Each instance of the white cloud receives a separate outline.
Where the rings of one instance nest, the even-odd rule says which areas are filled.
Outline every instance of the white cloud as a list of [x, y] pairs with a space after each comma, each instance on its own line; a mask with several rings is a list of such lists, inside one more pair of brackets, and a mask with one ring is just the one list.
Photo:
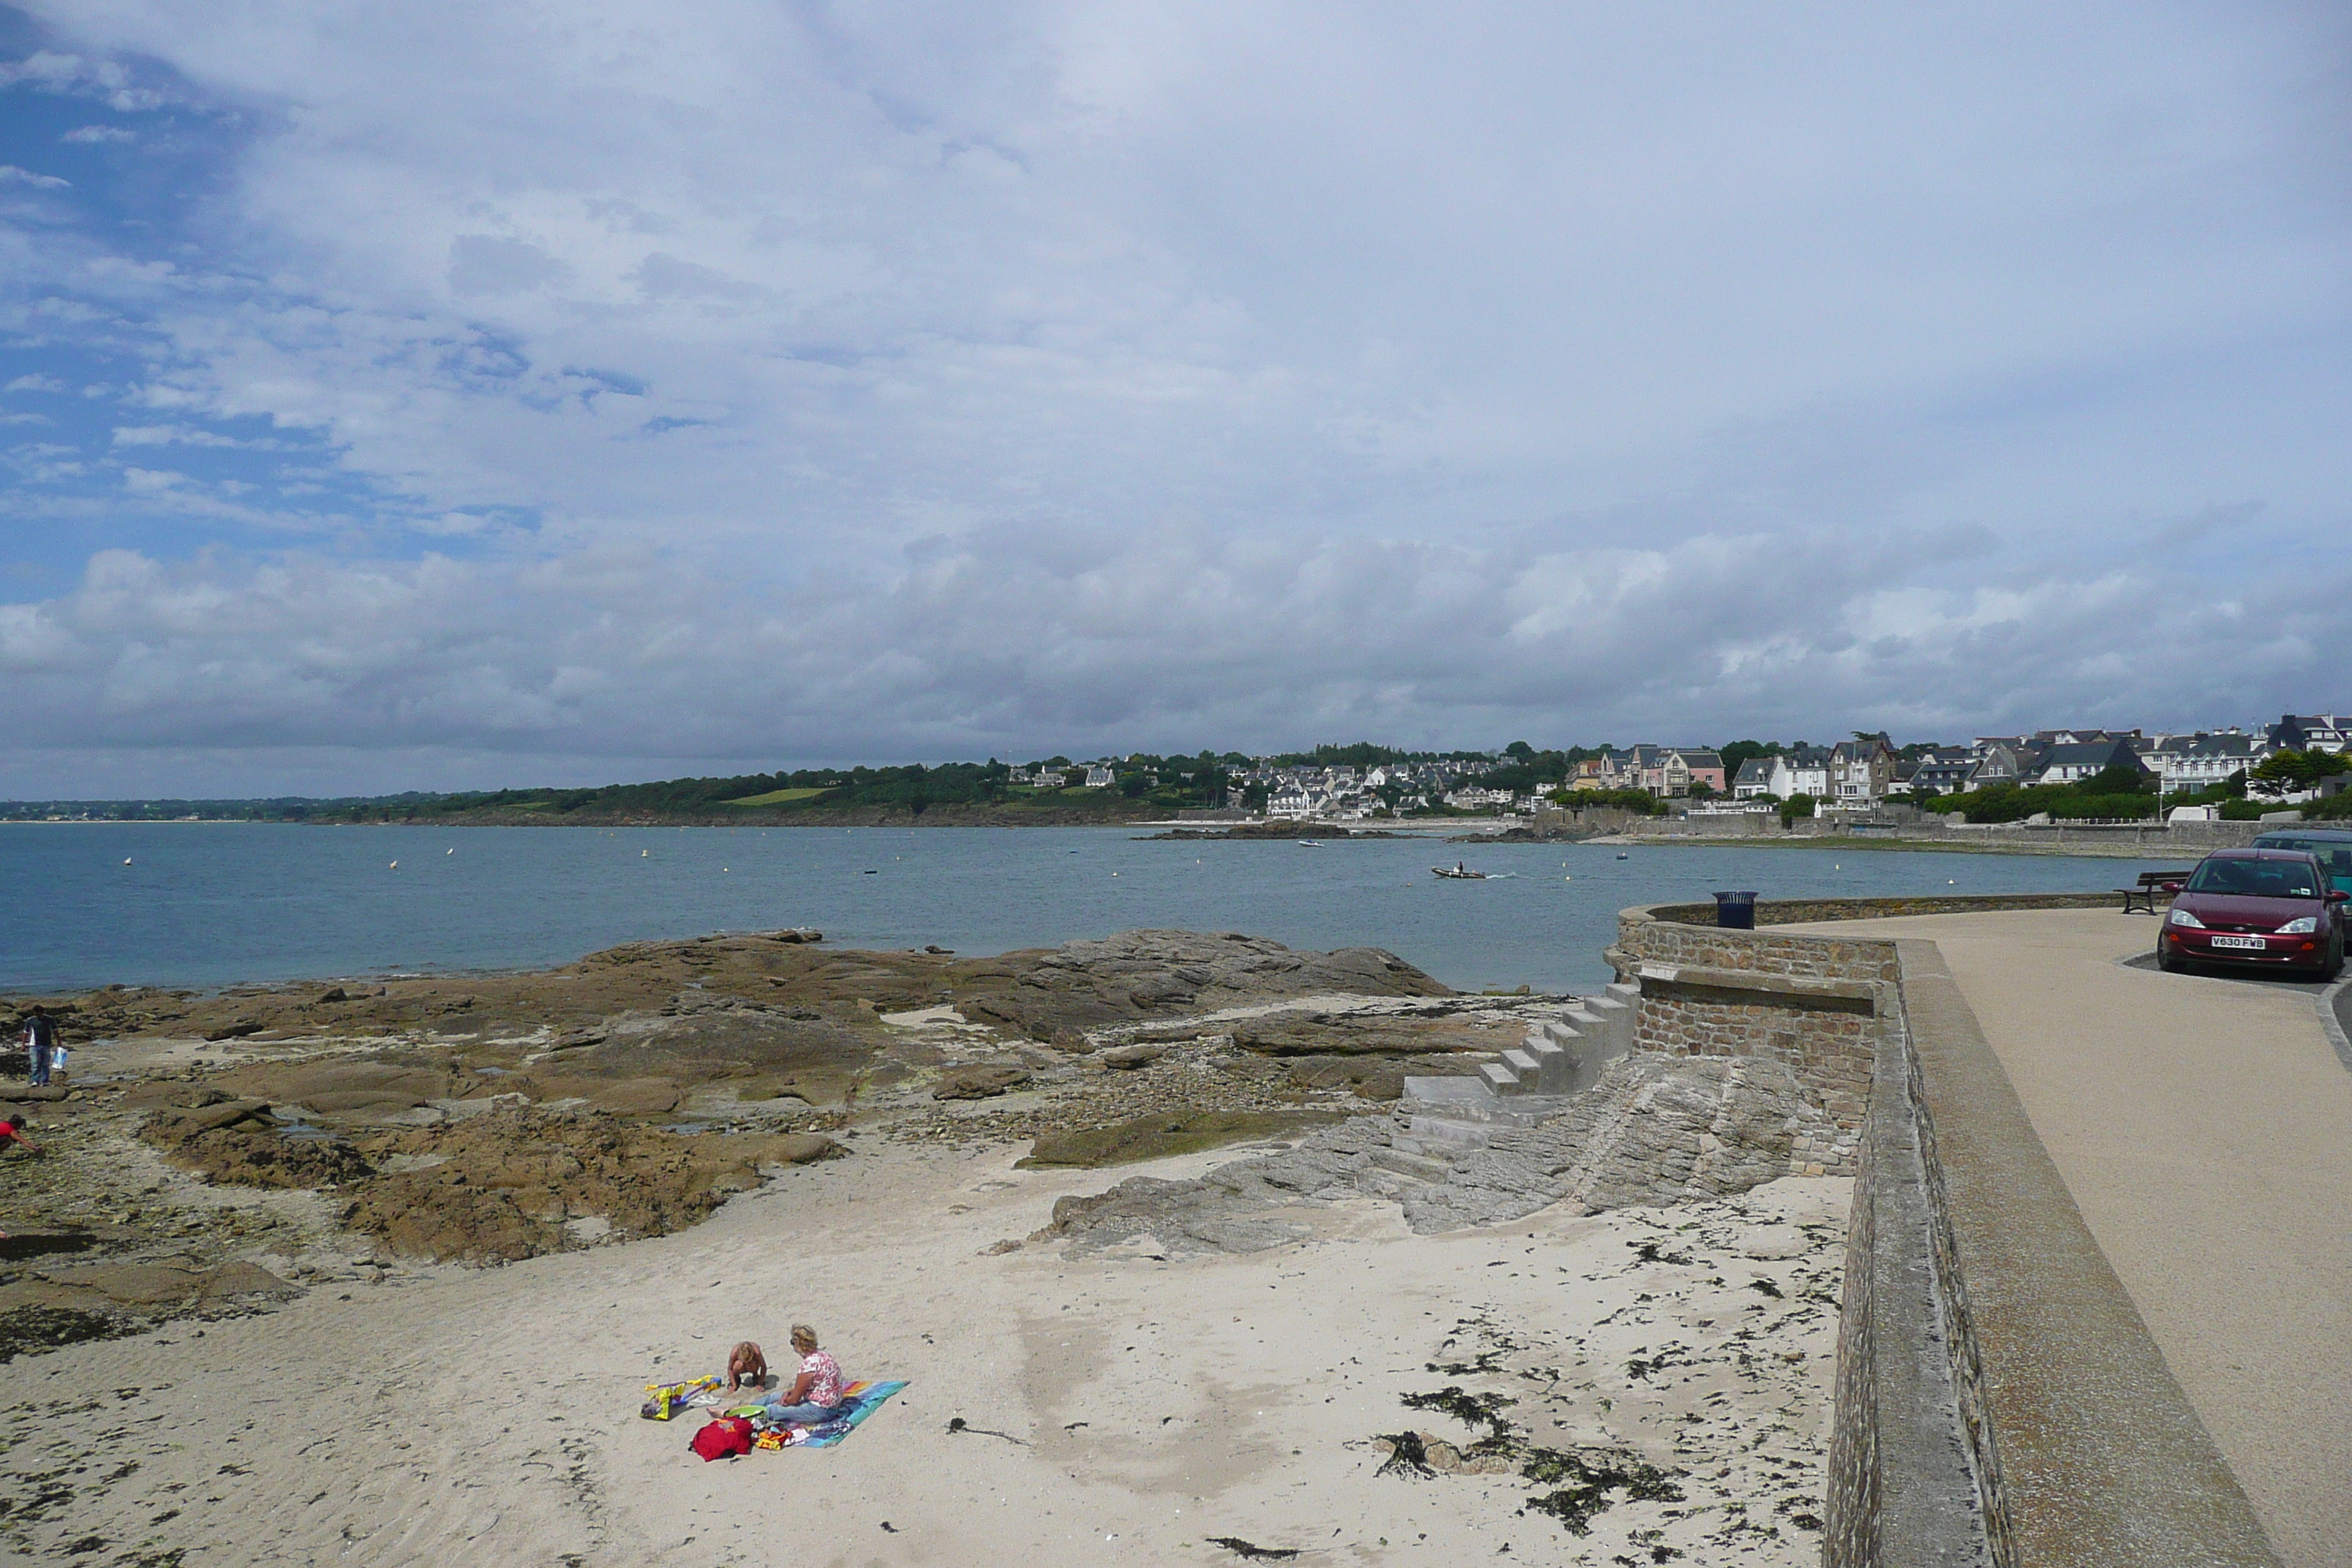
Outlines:
[[20, 184], [41, 189], [55, 190], [68, 188], [70, 183], [60, 177], [36, 173], [13, 164], [0, 164], [0, 184]]
[[[491, 745], [701, 756], [751, 735], [771, 749], [1224, 742], [1371, 732], [1447, 742], [1758, 729], [2061, 721], [2128, 700], [2125, 722], [2192, 720], [2231, 693], [2316, 704], [2352, 615], [2290, 563], [2347, 522], [2345, 114], [2310, 17], [2173, 7], [1738, 14], [1696, 31], [1656, 11], [1528, 5], [1475, 16], [1090, 2], [960, 10], [603, 4], [543, 14], [434, 4], [323, 20], [304, 7], [37, 3], [59, 45], [13, 68], [28, 86], [182, 92], [250, 125], [183, 248], [119, 256], [93, 231], [24, 261], [43, 296], [152, 327], [117, 448], [215, 447], [205, 463], [266, 462], [272, 447], [208, 427], [251, 417], [331, 445], [339, 478], [387, 498], [337, 553], [222, 572], [214, 587], [255, 612], [231, 648], [158, 634], [109, 655], [112, 735], [172, 691], [169, 744], [324, 747]], [[500, 605], [496, 636], [303, 624], [269, 582], [416, 615]], [[197, 551], [263, 519], [224, 489], [142, 479]], [[2159, 602], [2229, 679], [2162, 656], [2124, 606]], [[2291, 621], [2257, 668], [2232, 650], [2250, 612]], [[300, 647], [343, 650], [269, 700]]]
[[111, 433], [111, 444], [117, 447], [140, 447], [176, 445], [223, 449], [267, 449], [278, 446], [274, 442], [229, 437], [198, 427], [176, 424], [170, 425], [115, 427]]
[[27, 374], [14, 378], [0, 389], [7, 393], [35, 392], [48, 393], [63, 393], [68, 390], [65, 384], [53, 377], [33, 374]]
[[92, 124], [76, 128], [64, 133], [60, 140], [68, 143], [92, 144], [126, 143], [136, 141], [136, 133], [126, 128], [99, 124]]

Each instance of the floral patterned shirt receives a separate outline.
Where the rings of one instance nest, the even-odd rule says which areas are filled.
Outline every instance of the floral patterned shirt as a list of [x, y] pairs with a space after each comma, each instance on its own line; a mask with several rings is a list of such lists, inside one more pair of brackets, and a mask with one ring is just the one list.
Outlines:
[[828, 1407], [839, 1405], [843, 1396], [843, 1378], [837, 1363], [828, 1352], [817, 1349], [802, 1357], [800, 1373], [813, 1375], [803, 1398], [808, 1403]]

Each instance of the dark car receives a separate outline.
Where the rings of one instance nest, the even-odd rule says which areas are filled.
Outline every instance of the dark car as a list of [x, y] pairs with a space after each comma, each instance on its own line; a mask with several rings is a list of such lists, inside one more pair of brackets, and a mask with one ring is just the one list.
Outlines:
[[[2265, 832], [2256, 837], [2252, 847], [2308, 852], [2317, 858], [2336, 889], [2352, 894], [2352, 828], [2315, 826], [2296, 826]], [[2339, 921], [2346, 918], [2346, 905], [2337, 905]]]
[[2223, 963], [2298, 970], [2316, 978], [2332, 979], [2340, 970], [2345, 957], [2345, 930], [2336, 911], [2351, 895], [2332, 887], [2317, 858], [2306, 851], [2261, 848], [2219, 850], [2206, 856], [2184, 884], [2167, 885], [2176, 895], [2167, 911], [2157, 945], [2158, 963], [2169, 972], [2189, 962]]

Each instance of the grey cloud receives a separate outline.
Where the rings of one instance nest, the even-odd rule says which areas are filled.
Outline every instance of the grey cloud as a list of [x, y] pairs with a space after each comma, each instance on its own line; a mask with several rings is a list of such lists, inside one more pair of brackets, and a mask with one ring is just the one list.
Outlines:
[[453, 293], [462, 296], [494, 296], [519, 292], [567, 282], [575, 275], [572, 267], [526, 241], [471, 233], [458, 236], [451, 242], [446, 279]]
[[[101, 558], [72, 595], [0, 616], [0, 725], [124, 753], [241, 745], [409, 756], [439, 746], [530, 759], [597, 753], [675, 759], [940, 755], [1101, 747], [1290, 744], [1297, 728], [1415, 742], [1619, 737], [1672, 727], [1676, 734], [1821, 728], [1827, 717], [1948, 733], [2064, 712], [2068, 721], [2245, 722], [2336, 677], [2352, 572], [2280, 583], [2244, 603], [2153, 619], [2148, 604], [2182, 602], [2193, 584], [2156, 566], [1998, 591], [1940, 586], [1900, 539], [1703, 540], [1667, 549], [1504, 557], [1447, 547], [1250, 543], [1175, 528], [1153, 536], [990, 534], [925, 553], [885, 581], [828, 575], [780, 600], [710, 580], [648, 552], [609, 550], [516, 567], [440, 560], [362, 569], [312, 561], [170, 565], [123, 552]], [[1530, 636], [1529, 604], [1559, 611]]]

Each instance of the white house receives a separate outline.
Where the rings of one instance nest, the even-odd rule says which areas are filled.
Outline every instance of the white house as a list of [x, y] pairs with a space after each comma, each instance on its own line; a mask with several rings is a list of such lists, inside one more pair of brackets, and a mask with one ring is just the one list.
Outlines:
[[2196, 791], [2221, 784], [2241, 770], [2250, 770], [2272, 754], [2273, 748], [2267, 740], [2235, 731], [2160, 735], [2141, 757], [2142, 763], [2158, 775], [2162, 792]]
[[1115, 773], [1109, 766], [1096, 764], [1087, 769], [1084, 785], [1088, 788], [1108, 787], [1115, 784]]

